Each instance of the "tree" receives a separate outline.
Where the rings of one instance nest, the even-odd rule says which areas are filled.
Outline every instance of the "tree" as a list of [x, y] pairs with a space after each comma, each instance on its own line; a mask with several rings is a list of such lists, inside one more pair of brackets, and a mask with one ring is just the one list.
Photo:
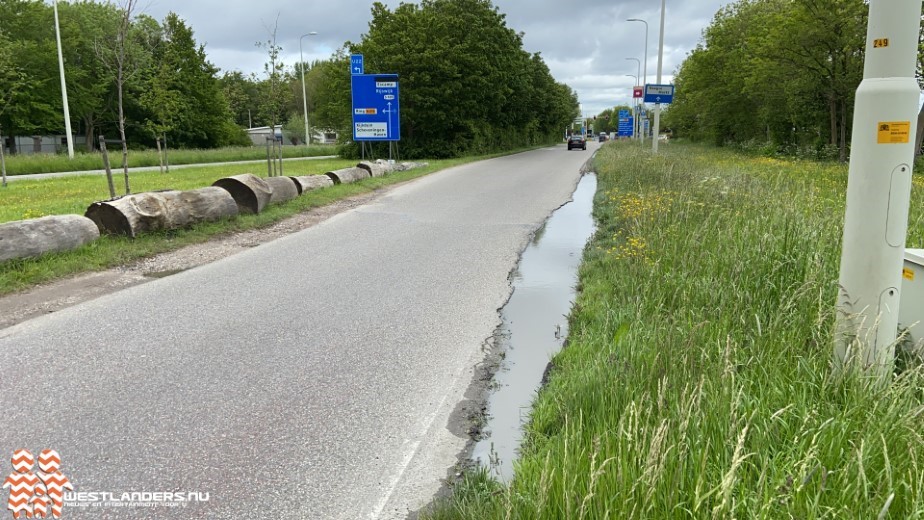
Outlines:
[[[23, 72], [16, 65], [12, 51], [12, 45], [0, 29], [0, 117], [11, 106], [11, 102], [15, 95], [21, 90], [25, 83]], [[0, 175], [2, 175], [2, 187], [7, 187], [7, 180], [4, 151], [5, 145], [3, 135], [2, 119], [0, 121]]]
[[111, 70], [98, 58], [96, 50], [104, 39], [104, 34], [116, 34], [115, 26], [119, 23], [119, 10], [112, 4], [84, 1], [74, 3], [59, 3], [62, 41], [68, 43], [62, 47], [68, 88], [70, 113], [83, 131], [87, 148], [90, 152], [95, 149], [95, 138], [100, 128], [117, 120], [114, 108], [115, 90], [115, 78]]
[[260, 87], [261, 95], [259, 108], [262, 116], [266, 118], [269, 127], [273, 130], [281, 121], [286, 108], [290, 101], [291, 93], [285, 86], [286, 79], [284, 63], [280, 60], [280, 54], [282, 47], [277, 44], [278, 15], [272, 26], [265, 26], [269, 37], [265, 42], [256, 42], [257, 46], [262, 48], [267, 52], [268, 60], [264, 65], [265, 80]]
[[250, 128], [254, 126], [254, 115], [258, 116], [259, 95], [258, 82], [255, 78], [245, 76], [240, 71], [224, 72], [219, 79], [219, 85], [224, 96], [228, 103], [230, 112], [233, 120], [238, 126]]
[[868, 7], [864, 0], [740, 0], [721, 9], [704, 33], [703, 41], [685, 60], [675, 76], [676, 96], [665, 122], [680, 135], [713, 140], [717, 145], [757, 140], [782, 145], [837, 146], [841, 160], [846, 159], [855, 90], [861, 80]]
[[222, 85], [217, 76], [218, 69], [207, 60], [204, 47], [197, 44], [192, 30], [172, 11], [165, 19], [161, 28], [163, 37], [154, 52], [154, 65], [150, 70], [148, 88], [141, 99], [149, 114], [148, 126], [158, 137], [169, 132], [173, 143], [178, 146], [202, 148], [223, 146], [240, 141], [241, 130], [236, 127]]
[[481, 153], [543, 140], [558, 139], [577, 103], [569, 89], [558, 87], [539, 56], [526, 53], [522, 47], [522, 36], [506, 26], [505, 17], [489, 0], [424, 0], [419, 4], [401, 4], [392, 11], [379, 2], [373, 4], [369, 30], [360, 44], [350, 45], [351, 50], [364, 53], [368, 71], [398, 73], [402, 88], [402, 150], [406, 156], [450, 157], [468, 153]]
[[116, 33], [103, 36], [109, 38], [97, 41], [97, 54], [100, 59], [114, 75], [117, 95], [118, 119], [118, 129], [120, 137], [122, 150], [122, 165], [125, 183], [125, 194], [131, 194], [128, 171], [128, 142], [126, 134], [125, 101], [126, 84], [136, 76], [146, 65], [150, 56], [149, 51], [142, 46], [142, 34], [133, 30], [132, 21], [137, 4], [137, 0], [122, 0], [118, 7], [119, 19], [117, 24], [110, 29]]
[[310, 117], [316, 127], [336, 130], [341, 137], [341, 141], [352, 137], [351, 128], [352, 115], [351, 110], [349, 58], [345, 49], [339, 49], [330, 60], [319, 62], [314, 64], [306, 77], [306, 83], [310, 87], [311, 112]]
[[23, 0], [0, 0], [0, 23], [7, 41], [3, 48], [15, 58], [16, 65], [28, 87], [14, 90], [0, 118], [0, 124], [9, 135], [30, 135], [61, 131], [64, 127], [54, 37], [53, 13], [50, 7], [38, 2]]

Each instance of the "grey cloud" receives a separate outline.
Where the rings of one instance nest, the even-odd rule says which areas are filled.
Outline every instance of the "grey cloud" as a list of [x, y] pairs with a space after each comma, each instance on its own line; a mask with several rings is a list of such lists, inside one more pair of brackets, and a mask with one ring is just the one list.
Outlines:
[[[588, 0], [574, 1], [552, 0], [493, 0], [505, 16], [508, 27], [523, 34], [526, 51], [541, 53], [557, 80], [570, 84], [576, 90], [587, 114], [594, 114], [615, 104], [630, 104], [632, 79], [623, 74], [636, 74], [636, 64], [625, 57], [644, 58], [644, 24], [624, 21], [628, 18], [640, 18], [648, 21], [648, 80], [653, 83], [656, 71], [660, 4], [657, 0]], [[315, 30], [319, 35], [304, 38], [302, 42], [305, 60], [326, 58], [348, 41], [359, 41], [368, 28], [372, 3], [367, 0], [281, 0], [258, 2], [239, 0], [151, 0], [141, 6], [144, 12], [160, 20], [173, 10], [192, 27], [199, 42], [205, 44], [210, 61], [222, 69], [261, 74], [266, 53], [254, 45], [269, 38], [268, 28], [277, 23], [277, 43], [283, 47], [283, 60], [290, 66], [299, 58], [299, 36]], [[687, 54], [700, 41], [701, 33], [726, 0], [667, 0], [663, 80], [668, 81]], [[382, 3], [394, 9], [400, 2], [391, 0]]]

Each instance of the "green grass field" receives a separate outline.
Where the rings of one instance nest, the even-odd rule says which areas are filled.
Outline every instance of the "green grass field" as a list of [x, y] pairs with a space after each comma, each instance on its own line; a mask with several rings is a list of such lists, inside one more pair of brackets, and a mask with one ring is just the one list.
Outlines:
[[[832, 333], [847, 174], [846, 165], [747, 157], [726, 151], [676, 143], [664, 144], [658, 157], [631, 143], [609, 143], [597, 154], [598, 191], [594, 203], [599, 229], [586, 250], [580, 273], [580, 292], [571, 315], [568, 346], [555, 357], [550, 383], [538, 393], [513, 482], [505, 487], [476, 470], [455, 486], [453, 495], [423, 517], [432, 519], [815, 518], [924, 518], [924, 371], [913, 364], [881, 388], [855, 377], [836, 378], [831, 375]], [[924, 180], [915, 175], [908, 247], [921, 247]]]
[[[102, 154], [98, 153], [82, 153], [75, 153], [74, 159], [69, 159], [66, 155], [56, 154], [27, 154], [8, 155], [5, 158], [8, 176], [27, 174], [77, 171], [98, 170], [103, 168]], [[168, 150], [168, 165], [194, 164], [266, 159], [266, 149], [258, 146], [230, 147], [206, 150], [196, 149], [186, 149]], [[300, 146], [283, 146], [283, 157], [288, 158], [337, 155], [336, 146], [330, 145], [314, 145], [310, 147]], [[159, 166], [160, 162], [156, 150], [128, 150], [128, 167], [138, 167]], [[110, 145], [109, 155], [112, 168], [117, 171], [121, 166], [121, 147]]]

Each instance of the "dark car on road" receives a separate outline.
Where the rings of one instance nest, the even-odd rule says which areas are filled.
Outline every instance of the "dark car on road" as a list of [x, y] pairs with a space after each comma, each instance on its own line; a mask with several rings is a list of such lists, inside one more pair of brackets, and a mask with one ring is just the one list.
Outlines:
[[586, 141], [583, 135], [579, 134], [572, 134], [568, 140], [568, 150], [579, 148], [586, 151]]

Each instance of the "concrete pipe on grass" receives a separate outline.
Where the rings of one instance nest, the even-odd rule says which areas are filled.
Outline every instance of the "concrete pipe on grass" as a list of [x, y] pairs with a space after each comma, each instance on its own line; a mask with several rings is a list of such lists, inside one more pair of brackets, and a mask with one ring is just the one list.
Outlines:
[[107, 201], [94, 202], [86, 211], [86, 216], [93, 221], [101, 233], [134, 237], [142, 233], [163, 230], [181, 229], [200, 222], [215, 221], [223, 218], [237, 216], [239, 212], [237, 203], [228, 191], [219, 187], [209, 187], [194, 190], [182, 191], [172, 190], [134, 194]]
[[97, 240], [100, 234], [96, 224], [91, 220], [81, 215], [57, 215], [0, 224], [0, 262], [18, 258], [36, 257], [46, 253], [72, 250]]
[[277, 177], [267, 177], [262, 180], [270, 186], [271, 192], [270, 203], [280, 203], [299, 197], [299, 190], [297, 184], [291, 177], [281, 176]]
[[259, 214], [270, 201], [272, 196], [272, 188], [264, 179], [248, 173], [224, 178], [215, 181], [212, 185], [225, 189], [233, 198], [241, 213]]
[[355, 182], [370, 178], [370, 173], [364, 169], [355, 167], [348, 168], [327, 172], [324, 174], [331, 178], [334, 184], [343, 184]]
[[328, 187], [333, 185], [333, 180], [328, 175], [311, 175], [309, 176], [304, 176], [292, 177], [293, 181], [295, 182], [300, 195], [312, 190]]
[[365, 169], [371, 177], [380, 177], [385, 175], [391, 171], [390, 164], [381, 162], [363, 161], [357, 164], [357, 168]]

